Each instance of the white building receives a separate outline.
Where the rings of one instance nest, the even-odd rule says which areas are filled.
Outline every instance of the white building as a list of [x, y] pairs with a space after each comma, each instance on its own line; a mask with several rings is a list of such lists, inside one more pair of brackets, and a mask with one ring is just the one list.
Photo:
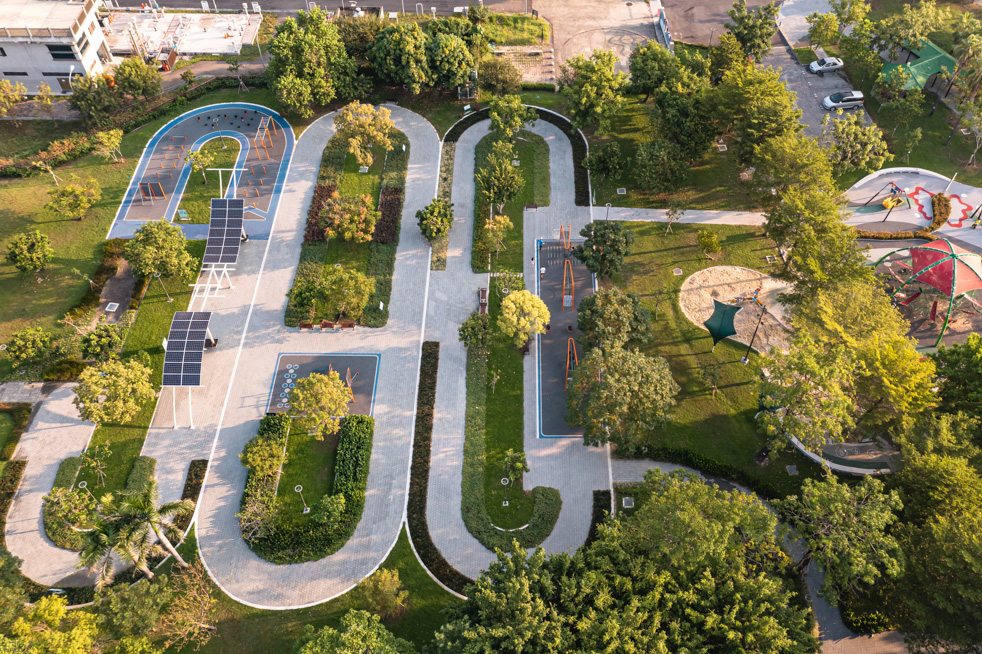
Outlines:
[[105, 42], [103, 30], [98, 21], [97, 10], [102, 0], [0, 0], [0, 77], [22, 83], [30, 94], [36, 93], [39, 84], [46, 83], [54, 94], [71, 94], [70, 75], [95, 75], [103, 73], [112, 56]]

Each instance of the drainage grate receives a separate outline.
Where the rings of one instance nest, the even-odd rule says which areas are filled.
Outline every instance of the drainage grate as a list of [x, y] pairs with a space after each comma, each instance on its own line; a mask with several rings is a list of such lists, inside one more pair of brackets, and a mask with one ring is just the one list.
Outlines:
[[119, 308], [119, 303], [114, 302], [107, 304], [105, 311], [108, 313], [112, 313], [116, 312]]
[[673, 274], [676, 276], [680, 276], [683, 274], [683, 270], [680, 268], [677, 268], [673, 269]]

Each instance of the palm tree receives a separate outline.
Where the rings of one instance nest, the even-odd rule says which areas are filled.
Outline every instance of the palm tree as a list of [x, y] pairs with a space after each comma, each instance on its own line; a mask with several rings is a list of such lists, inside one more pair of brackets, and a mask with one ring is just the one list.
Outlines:
[[180, 566], [184, 567], [188, 566], [169, 539], [180, 539], [181, 530], [174, 524], [173, 519], [177, 517], [190, 514], [194, 508], [194, 502], [190, 500], [181, 500], [158, 505], [159, 495], [157, 489], [156, 481], [152, 480], [145, 488], [124, 495], [118, 506], [118, 517], [128, 525], [127, 530], [131, 537], [137, 541], [147, 539], [151, 530], [163, 547], [173, 556]]
[[[95, 589], [100, 592], [106, 585], [113, 583], [117, 561], [121, 560], [132, 564], [150, 579], [154, 576], [148, 565], [147, 556], [152, 549], [152, 542], [147, 538], [143, 537], [115, 521], [104, 521], [100, 520], [94, 529], [87, 533], [85, 544], [80, 554], [79, 568], [84, 567], [96, 575]], [[113, 500], [111, 494], [103, 497], [104, 502]]]

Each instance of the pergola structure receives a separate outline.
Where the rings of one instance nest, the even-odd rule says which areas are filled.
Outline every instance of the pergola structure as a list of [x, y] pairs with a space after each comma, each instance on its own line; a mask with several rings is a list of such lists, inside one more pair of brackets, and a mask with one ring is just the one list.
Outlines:
[[926, 284], [948, 297], [948, 305], [942, 327], [935, 346], [940, 344], [948, 326], [956, 301], [963, 297], [976, 304], [976, 300], [967, 294], [982, 288], [982, 256], [954, 245], [946, 239], [940, 238], [932, 242], [900, 248], [884, 255], [876, 264], [876, 268], [888, 258], [904, 251], [908, 251], [911, 258], [911, 275], [891, 292], [891, 300], [914, 282]]

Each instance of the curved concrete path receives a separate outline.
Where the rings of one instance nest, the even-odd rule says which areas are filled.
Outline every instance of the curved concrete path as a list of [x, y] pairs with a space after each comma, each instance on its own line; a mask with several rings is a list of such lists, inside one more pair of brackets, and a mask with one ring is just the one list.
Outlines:
[[55, 389], [41, 404], [27, 429], [23, 434], [14, 455], [14, 459], [27, 459], [27, 464], [19, 487], [7, 516], [5, 535], [7, 550], [23, 560], [22, 572], [35, 581], [52, 587], [90, 585], [93, 581], [88, 574], [77, 569], [78, 553], [57, 547], [46, 537], [42, 516], [43, 497], [51, 491], [60, 463], [65, 457], [79, 455], [86, 447], [95, 427], [92, 423], [82, 421], [73, 402], [75, 384], [64, 384]]
[[[397, 128], [406, 134], [411, 144], [401, 236], [396, 259], [388, 325], [382, 329], [359, 328], [341, 333], [302, 332], [282, 326], [287, 297], [296, 270], [308, 207], [313, 193], [323, 149], [334, 132], [332, 115], [323, 117], [307, 128], [298, 142], [270, 237], [261, 249], [254, 241], [234, 276], [235, 292], [251, 296], [246, 301], [232, 300], [228, 313], [221, 306], [226, 300], [209, 300], [209, 309], [240, 329], [224, 334], [225, 352], [209, 356], [205, 368], [222, 368], [227, 383], [208, 386], [209, 402], [197, 412], [206, 411], [211, 463], [197, 512], [197, 536], [202, 558], [213, 579], [234, 599], [255, 607], [281, 609], [317, 604], [344, 593], [377, 568], [396, 542], [404, 517], [410, 465], [418, 370], [430, 259], [429, 247], [416, 225], [415, 213], [434, 198], [439, 167], [440, 142], [431, 124], [415, 113], [388, 104]], [[376, 426], [364, 512], [355, 533], [338, 552], [318, 561], [294, 565], [277, 565], [260, 560], [242, 540], [236, 515], [247, 475], [237, 456], [257, 429], [264, 412], [277, 357], [281, 353], [332, 353], [381, 353], [374, 415]], [[166, 435], [159, 442], [162, 450], [170, 446]], [[178, 414], [182, 416], [182, 404], [178, 395]]]

